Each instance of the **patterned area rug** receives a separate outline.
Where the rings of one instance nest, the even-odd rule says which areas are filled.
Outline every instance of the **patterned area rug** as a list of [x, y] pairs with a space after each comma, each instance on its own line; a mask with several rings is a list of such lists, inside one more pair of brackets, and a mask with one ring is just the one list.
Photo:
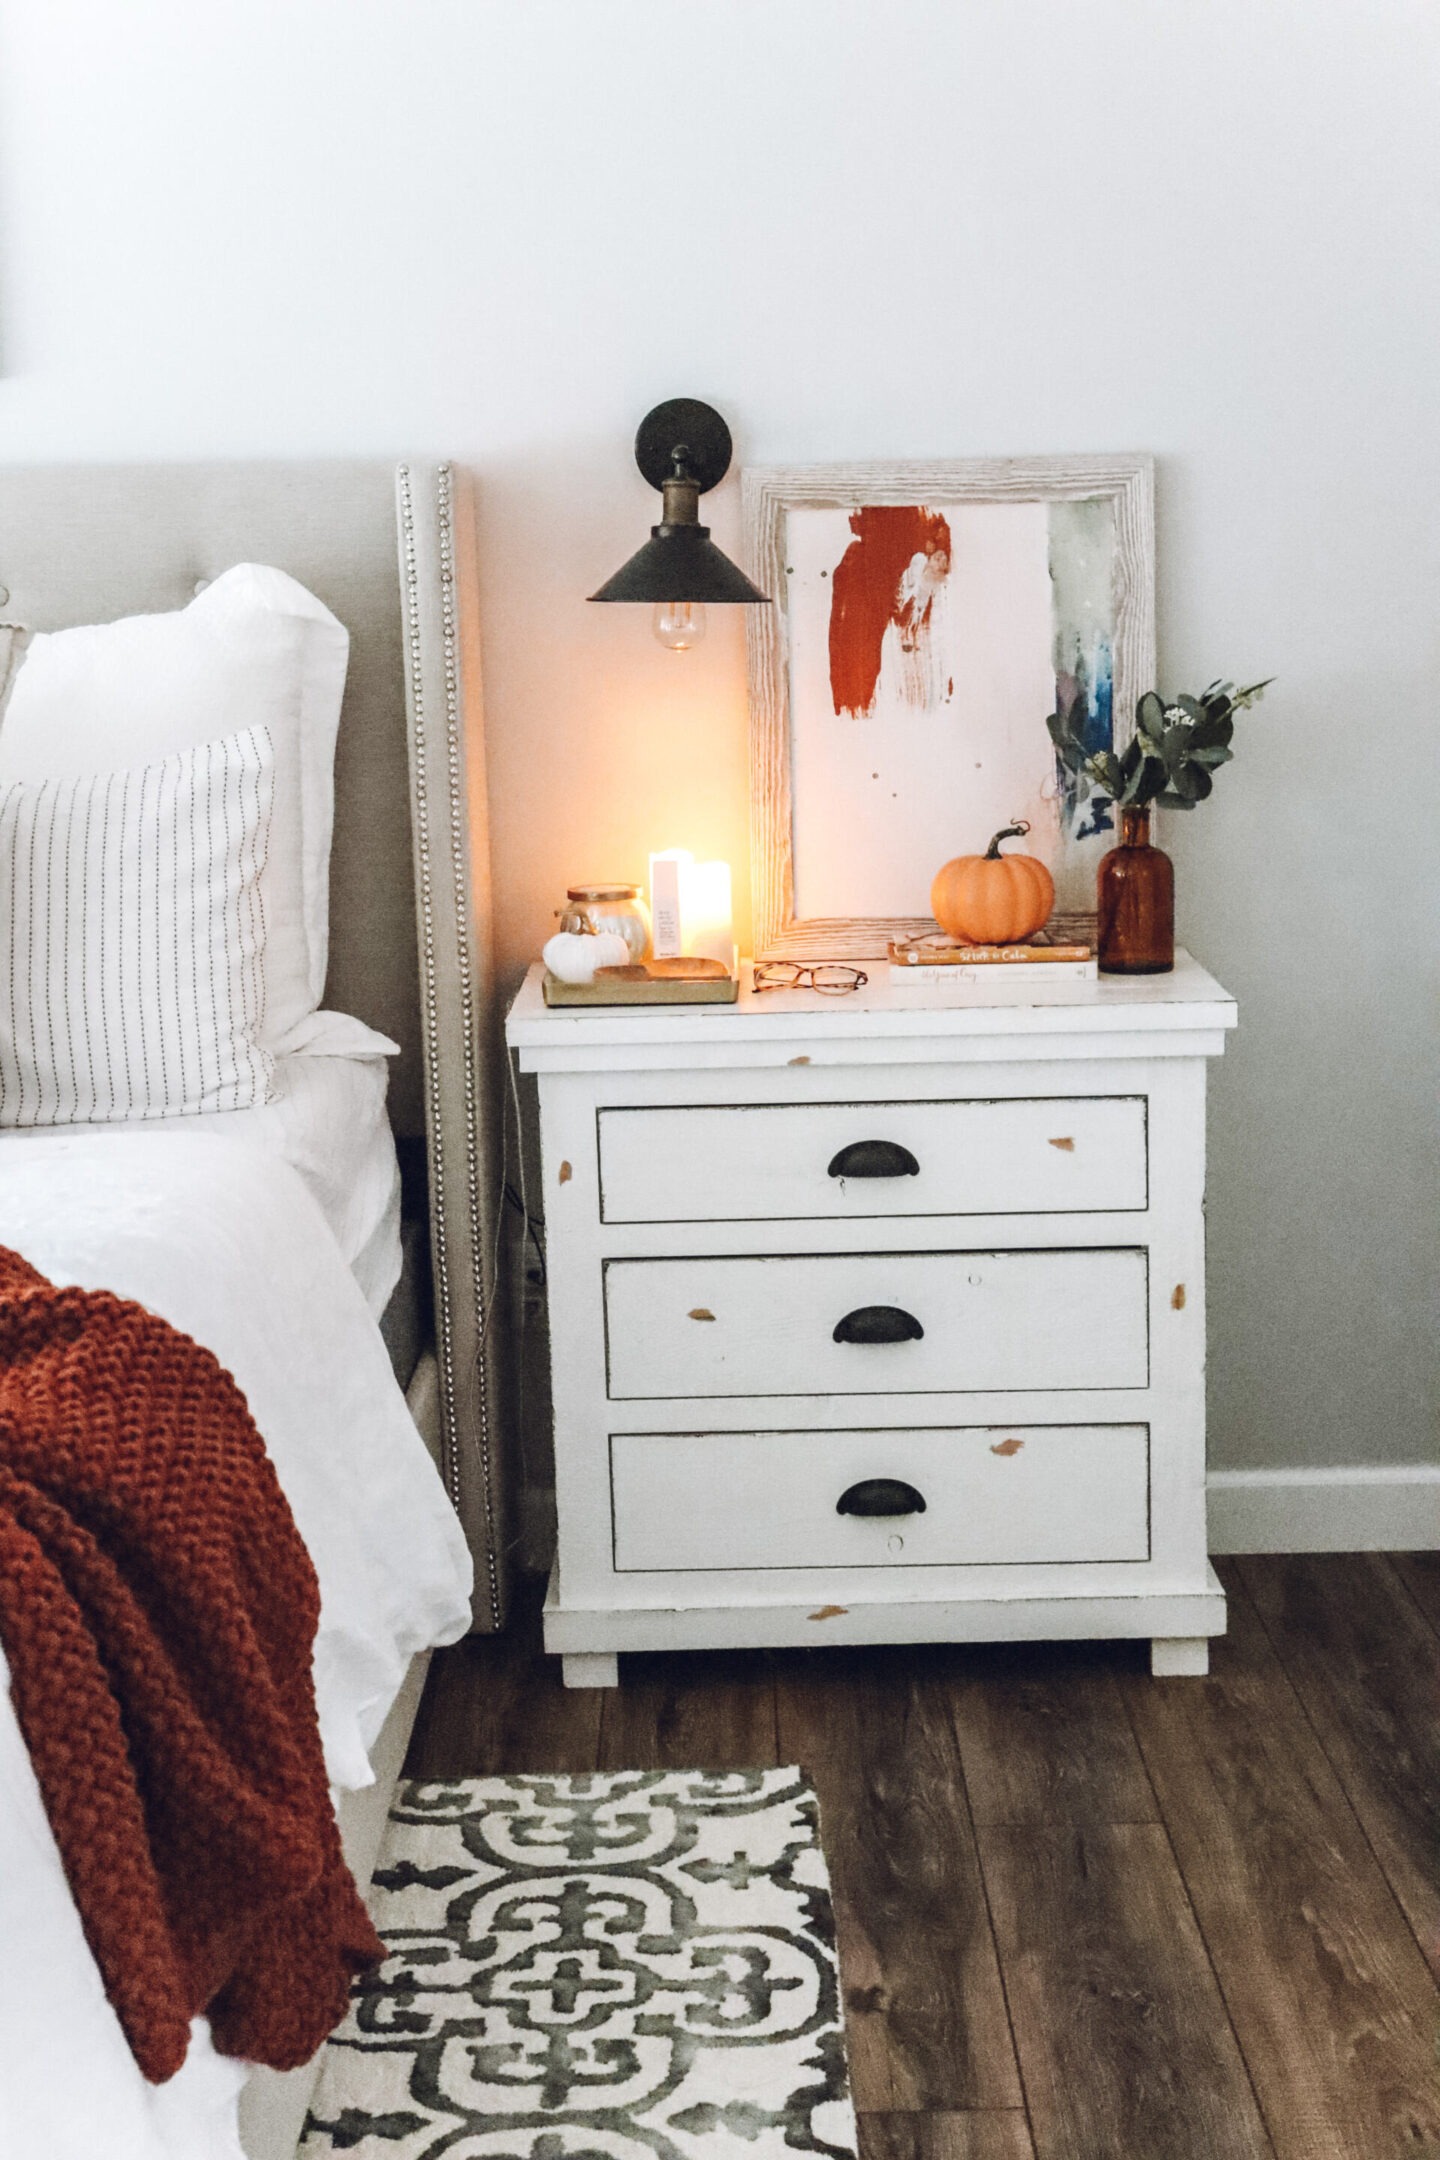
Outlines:
[[516, 1777], [401, 1786], [377, 1870], [375, 1916], [391, 1954], [379, 1972], [358, 1986], [348, 2019], [329, 2042], [301, 2150], [304, 2160], [342, 2153], [364, 2160], [762, 2160], [805, 2152], [852, 2160], [856, 2133], [846, 2080], [832, 1913], [814, 1793], [797, 1769], [721, 1773], [669, 1772]]

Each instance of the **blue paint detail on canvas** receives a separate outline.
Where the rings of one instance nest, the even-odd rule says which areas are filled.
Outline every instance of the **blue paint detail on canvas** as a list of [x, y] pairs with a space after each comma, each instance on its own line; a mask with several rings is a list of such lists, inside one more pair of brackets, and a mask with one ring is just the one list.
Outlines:
[[[1084, 745], [1090, 752], [1114, 749], [1114, 672], [1112, 643], [1116, 611], [1114, 506], [1110, 498], [1084, 498], [1051, 504], [1049, 522], [1049, 562], [1052, 587], [1052, 651], [1058, 712], [1077, 720]], [[1093, 793], [1081, 804], [1075, 778], [1057, 757], [1055, 782], [1060, 831], [1073, 842], [1091, 840], [1114, 829], [1113, 806], [1104, 794]]]
[[[1069, 656], [1073, 671], [1056, 674], [1056, 708], [1062, 715], [1079, 717], [1083, 745], [1088, 752], [1113, 748], [1113, 663], [1109, 638], [1098, 634], [1086, 652], [1075, 638]], [[1056, 764], [1063, 823], [1072, 828], [1076, 839], [1090, 838], [1114, 829], [1111, 801], [1102, 793], [1093, 793], [1081, 813], [1074, 776], [1057, 757]]]
[[1097, 836], [1105, 832], [1115, 830], [1110, 799], [1102, 793], [1095, 793], [1090, 797], [1088, 821], [1083, 821], [1076, 827], [1076, 839], [1082, 839]]

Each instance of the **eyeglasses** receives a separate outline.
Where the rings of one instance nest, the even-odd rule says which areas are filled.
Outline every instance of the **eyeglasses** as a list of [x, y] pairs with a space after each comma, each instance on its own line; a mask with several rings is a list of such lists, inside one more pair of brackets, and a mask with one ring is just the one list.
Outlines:
[[753, 969], [753, 988], [756, 993], [772, 990], [810, 988], [825, 995], [840, 995], [855, 991], [867, 983], [869, 977], [862, 970], [833, 964], [766, 963], [758, 965]]

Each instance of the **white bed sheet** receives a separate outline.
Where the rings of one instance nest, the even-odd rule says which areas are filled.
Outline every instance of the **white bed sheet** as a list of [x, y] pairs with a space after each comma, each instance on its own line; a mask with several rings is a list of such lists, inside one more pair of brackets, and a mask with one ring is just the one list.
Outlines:
[[[413, 1654], [459, 1637], [468, 1626], [471, 1561], [459, 1525], [398, 1388], [367, 1302], [300, 1174], [263, 1146], [192, 1128], [180, 1133], [140, 1127], [6, 1136], [0, 1143], [0, 1239], [56, 1283], [108, 1289], [138, 1300], [210, 1348], [242, 1387], [317, 1569], [322, 1599], [314, 1669], [327, 1768], [338, 1788], [370, 1783], [368, 1754]], [[0, 1657], [0, 1906], [6, 1949], [0, 1964], [0, 2160], [224, 2160], [240, 2160], [234, 2110], [244, 2067], [214, 2054], [201, 2019], [184, 2069], [160, 2089], [140, 2077], [85, 1943], [13, 1709]]]
[[[294, 1167], [309, 1188], [376, 1319], [382, 1314], [400, 1276], [400, 1179], [393, 1135], [386, 1108], [389, 1057], [398, 1054], [397, 1044], [348, 1015], [318, 1010], [290, 1032], [286, 1051], [275, 1058], [274, 1100], [243, 1109], [144, 1121], [144, 1130], [252, 1142]], [[36, 1139], [52, 1140], [102, 1128], [63, 1126], [27, 1129]], [[130, 1129], [112, 1124], [103, 1128], [107, 1134]], [[10, 1135], [0, 1133], [0, 1149]]]

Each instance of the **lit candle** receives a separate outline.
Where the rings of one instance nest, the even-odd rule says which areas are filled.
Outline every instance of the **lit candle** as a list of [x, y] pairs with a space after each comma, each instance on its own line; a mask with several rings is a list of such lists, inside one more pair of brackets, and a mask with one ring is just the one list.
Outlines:
[[681, 868], [682, 952], [688, 956], [704, 957], [719, 961], [729, 973], [734, 971], [735, 958], [730, 867], [724, 860], [700, 863], [690, 862]]
[[670, 849], [652, 853], [649, 858], [653, 953], [657, 958], [704, 957], [717, 960], [733, 975], [736, 963], [730, 866], [722, 861], [696, 863], [690, 850]]

